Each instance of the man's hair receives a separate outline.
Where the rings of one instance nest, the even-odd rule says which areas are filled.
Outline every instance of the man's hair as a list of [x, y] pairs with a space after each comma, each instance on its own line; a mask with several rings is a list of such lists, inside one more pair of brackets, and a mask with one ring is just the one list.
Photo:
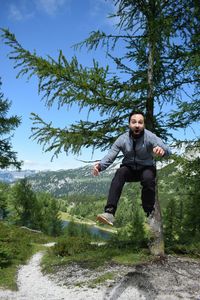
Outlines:
[[134, 115], [139, 114], [143, 116], [145, 119], [145, 116], [143, 112], [141, 111], [133, 110], [129, 115], [129, 122], [130, 124], [131, 117]]

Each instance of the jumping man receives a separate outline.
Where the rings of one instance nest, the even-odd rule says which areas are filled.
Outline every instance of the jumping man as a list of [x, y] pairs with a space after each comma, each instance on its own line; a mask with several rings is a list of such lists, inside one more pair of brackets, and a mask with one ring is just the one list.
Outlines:
[[153, 214], [155, 201], [155, 187], [156, 169], [154, 156], [165, 157], [169, 156], [171, 153], [170, 149], [165, 145], [161, 139], [149, 130], [145, 129], [144, 116], [143, 112], [137, 111], [132, 111], [129, 116], [129, 130], [117, 138], [107, 155], [100, 161], [95, 164], [93, 168], [93, 175], [96, 176], [102, 171], [109, 167], [113, 163], [120, 151], [122, 152], [124, 157], [119, 169], [116, 172], [110, 186], [108, 198], [104, 213], [98, 215], [97, 220], [105, 224], [113, 225], [118, 202], [125, 182], [140, 182], [142, 186], [142, 191], [141, 196], [143, 209], [148, 218]]

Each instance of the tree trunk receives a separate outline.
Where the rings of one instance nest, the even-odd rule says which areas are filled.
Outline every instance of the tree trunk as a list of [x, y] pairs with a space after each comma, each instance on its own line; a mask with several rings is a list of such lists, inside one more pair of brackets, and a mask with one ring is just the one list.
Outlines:
[[153, 59], [154, 61], [153, 54], [153, 48], [151, 44], [149, 46], [148, 65], [147, 77], [148, 87], [147, 95], [146, 108], [146, 127], [151, 131], [155, 130], [154, 129], [154, 123], [153, 119], [154, 111], [154, 97], [153, 92], [154, 88], [153, 79], [153, 65], [154, 67]]
[[162, 227], [162, 218], [160, 205], [158, 197], [158, 180], [156, 180], [156, 194], [155, 205], [155, 209], [154, 218], [157, 225], [158, 223], [158, 228], [159, 228], [155, 235], [154, 234], [153, 240], [149, 245], [149, 249], [151, 254], [157, 256], [163, 256], [165, 255], [164, 246], [163, 225]]
[[[148, 70], [147, 74], [148, 78], [148, 89], [147, 93], [146, 112], [146, 126], [148, 130], [154, 131], [154, 117], [153, 119], [154, 113], [154, 86], [153, 82], [154, 78], [153, 79], [154, 73], [153, 74], [154, 68], [154, 57], [153, 42], [150, 41], [149, 45], [148, 66]], [[155, 208], [155, 213], [154, 215], [155, 221], [158, 225], [159, 229], [156, 235], [154, 235], [153, 240], [149, 247], [150, 251], [152, 255], [164, 256], [164, 241], [163, 234], [162, 219], [160, 206], [158, 196], [158, 180], [156, 180], [156, 187]]]

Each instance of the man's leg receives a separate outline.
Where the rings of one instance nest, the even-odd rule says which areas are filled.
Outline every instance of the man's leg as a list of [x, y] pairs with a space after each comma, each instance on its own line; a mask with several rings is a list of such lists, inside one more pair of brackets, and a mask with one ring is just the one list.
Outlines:
[[121, 166], [116, 172], [111, 184], [109, 191], [107, 203], [105, 207], [105, 212], [110, 213], [114, 215], [116, 211], [118, 202], [121, 195], [122, 190], [125, 183], [125, 182], [129, 182], [134, 181], [134, 173], [130, 167], [125, 166]]
[[155, 167], [148, 167], [150, 168], [145, 168], [145, 169], [141, 171], [141, 176], [142, 194], [142, 205], [144, 210], [148, 217], [148, 215], [153, 211], [155, 202], [155, 184], [156, 171]]

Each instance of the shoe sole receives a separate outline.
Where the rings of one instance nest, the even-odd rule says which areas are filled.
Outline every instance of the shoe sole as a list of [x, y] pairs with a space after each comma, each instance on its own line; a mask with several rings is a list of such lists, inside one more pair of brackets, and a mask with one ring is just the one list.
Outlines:
[[99, 221], [101, 223], [106, 224], [112, 226], [113, 226], [113, 223], [111, 222], [107, 219], [100, 215], [98, 217], [97, 215], [97, 219], [96, 217], [97, 221]]

